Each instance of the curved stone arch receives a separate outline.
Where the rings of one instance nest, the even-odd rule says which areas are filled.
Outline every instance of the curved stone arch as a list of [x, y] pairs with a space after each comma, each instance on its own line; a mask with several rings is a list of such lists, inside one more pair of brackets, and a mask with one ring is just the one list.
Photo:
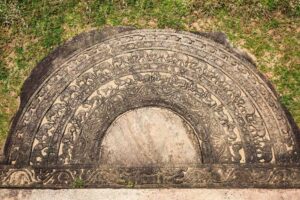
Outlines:
[[[134, 105], [128, 104], [117, 112], [112, 116], [111, 116], [109, 120], [104, 123], [103, 122], [104, 127], [100, 129], [96, 129], [94, 134], [87, 133], [91, 135], [95, 135], [96, 141], [97, 141], [96, 146], [93, 146], [93, 149], [97, 149], [100, 150], [102, 138], [103, 138], [107, 130], [114, 121], [121, 115], [132, 110], [145, 107], [154, 107], [154, 106], [170, 110], [175, 113], [189, 123], [193, 123], [192, 127], [196, 127], [196, 123], [191, 121], [194, 121], [189, 118], [190, 119], [185, 119], [185, 114], [182, 114], [182, 108], [177, 107], [175, 104], [171, 104], [170, 102], [164, 102], [164, 101], [160, 99], [160, 100], [148, 102], [140, 102], [140, 104], [136, 104]], [[204, 143], [201, 147], [202, 151], [201, 152], [205, 154], [202, 158], [204, 157], [205, 163], [212, 163], [213, 156], [210, 155], [214, 154], [211, 151], [212, 149], [209, 143], [209, 141], [202, 139], [208, 136], [202, 136], [207, 134], [205, 130], [206, 128], [199, 125], [198, 126], [196, 131], [195, 132], [195, 136], [196, 134], [199, 143]], [[87, 155], [83, 156], [78, 156], [84, 158], [81, 163], [82, 163], [84, 159], [87, 163], [88, 162]], [[98, 157], [99, 151], [98, 154], [94, 152], [90, 155], [93, 156]], [[200, 122], [203, 120], [199, 119], [196, 121]], [[91, 150], [85, 153], [92, 152]], [[86, 125], [87, 127], [90, 125]], [[202, 149], [205, 148], [205, 150]]]
[[[94, 118], [98, 119], [99, 117], [98, 118], [96, 117]], [[159, 103], [158, 101], [157, 103]], [[101, 118], [101, 117], [100, 116], [100, 118]], [[43, 135], [42, 134], [42, 136], [43, 136]]]
[[[33, 84], [30, 79], [37, 79], [32, 75], [37, 75], [42, 67], [37, 67], [29, 79], [25, 84], [22, 95], [22, 99], [19, 114], [15, 119], [11, 131], [10, 138], [6, 146], [6, 150], [8, 163], [20, 165], [28, 165], [28, 156], [34, 144], [33, 138], [31, 146], [21, 141], [28, 141], [32, 138], [30, 129], [32, 125], [29, 121], [39, 120], [38, 113], [35, 118], [31, 116], [33, 112], [47, 114], [50, 109], [42, 110], [40, 105], [49, 103], [52, 106], [51, 100], [56, 99], [50, 96], [56, 92], [55, 90], [50, 94], [46, 92], [54, 85], [65, 87], [68, 81], [62, 79], [70, 73], [69, 77], [74, 75], [72, 70], [81, 70], [89, 64], [84, 63], [85, 58], [91, 58], [96, 55], [102, 55], [104, 52], [94, 47], [98, 46], [102, 48], [102, 43], [107, 46], [112, 39], [121, 48], [111, 48], [107, 55], [114, 55], [114, 52], [133, 51], [137, 48], [143, 49], [140, 45], [144, 45], [144, 49], [149, 49], [153, 49], [153, 44], [161, 45], [161, 50], [171, 49], [182, 50], [187, 54], [196, 55], [214, 67], [227, 72], [227, 76], [234, 79], [241, 75], [241, 80], [236, 81], [246, 94], [245, 98], [251, 102], [256, 102], [257, 109], [266, 109], [263, 113], [262, 121], [258, 122], [267, 125], [264, 129], [272, 134], [271, 141], [268, 145], [275, 146], [276, 151], [272, 154], [277, 155], [276, 162], [293, 162], [298, 161], [299, 148], [297, 139], [298, 135], [297, 129], [293, 129], [293, 122], [288, 123], [288, 118], [282, 110], [280, 106], [276, 101], [276, 96], [252, 66], [244, 60], [232, 55], [232, 50], [202, 36], [198, 36], [190, 33], [170, 31], [137, 30], [133, 31], [128, 31], [123, 34], [118, 34], [106, 37], [97, 41], [91, 41], [88, 45], [83, 44], [81, 50], [67, 54], [67, 58], [61, 61], [57, 58], [57, 63], [46, 64], [53, 67], [46, 70], [41, 78], [34, 87], [36, 91], [35, 93], [29, 92], [32, 96], [31, 98], [24, 93], [28, 90], [28, 85]], [[153, 43], [145, 41], [138, 37], [147, 37], [152, 38]], [[64, 66], [67, 62], [74, 63], [68, 67]], [[256, 158], [247, 162], [258, 162]], [[60, 113], [60, 107], [54, 108]], [[38, 130], [42, 127], [40, 125], [34, 129]], [[40, 65], [47, 63], [47, 58]], [[45, 78], [45, 74], [50, 75], [49, 78]], [[59, 85], [59, 79], [64, 80]], [[105, 31], [99, 34], [105, 35]], [[274, 140], [273, 135], [277, 134]], [[238, 71], [240, 75], [235, 75]], [[263, 142], [258, 139], [258, 143]], [[248, 83], [249, 88], [245, 87]], [[253, 118], [248, 120], [255, 121]], [[78, 77], [82, 74], [82, 70]], [[53, 75], [57, 72], [57, 76]], [[66, 69], [67, 71], [59, 70]], [[272, 122], [275, 122], [276, 127]], [[164, 43], [161, 41], [168, 41]], [[245, 117], [252, 117], [246, 115]], [[203, 51], [199, 50], [200, 47]]]
[[[123, 107], [124, 110], [119, 112], [115, 111], [113, 114], [112, 120], [104, 123], [105, 122], [100, 123], [99, 121], [96, 126], [100, 126], [102, 124], [107, 124], [106, 127], [107, 128], [108, 128], [112, 121], [122, 113], [132, 109], [134, 109], [138, 107], [151, 106], [155, 106], [155, 105], [171, 109], [174, 110], [172, 111], [177, 110], [176, 108], [176, 104], [172, 103], [172, 105], [169, 104], [171, 103], [165, 104], [160, 100], [150, 101], [149, 96], [148, 98], [149, 102], [146, 102], [141, 105], [136, 104], [136, 105], [131, 106], [128, 104], [127, 103], [125, 107]], [[102, 119], [103, 117], [99, 116], [93, 117], [93, 119]], [[81, 157], [86, 161], [84, 162], [88, 162], [86, 156]], [[81, 122], [85, 123], [85, 121], [89, 122], [92, 119], [90, 119], [86, 120]], [[195, 124], [194, 122], [194, 126], [195, 126], [199, 123], [200, 126], [202, 124], [198, 122]], [[100, 133], [102, 133], [102, 135], [105, 133], [106, 129]], [[109, 97], [111, 98], [106, 98], [106, 100], [111, 99], [114, 97]], [[93, 108], [93, 110], [100, 110], [97, 108]], [[86, 125], [86, 127], [90, 127], [90, 125]], [[89, 135], [93, 135], [92, 133], [88, 133]], [[97, 157], [97, 153], [93, 156]], [[182, 112], [178, 110], [177, 112], [177, 113]], [[180, 115], [186, 115], [187, 113], [183, 114]], [[208, 153], [207, 158], [209, 155]], [[70, 145], [71, 144], [67, 145], [70, 146]], [[179, 93], [182, 94], [184, 93]], [[81, 147], [80, 149], [82, 150]], [[112, 102], [111, 104], [113, 104]], [[88, 132], [90, 132], [89, 130]], [[77, 146], [76, 144], [75, 146]], [[146, 99], [147, 101], [147, 98]], [[100, 139], [99, 140], [100, 142]]]

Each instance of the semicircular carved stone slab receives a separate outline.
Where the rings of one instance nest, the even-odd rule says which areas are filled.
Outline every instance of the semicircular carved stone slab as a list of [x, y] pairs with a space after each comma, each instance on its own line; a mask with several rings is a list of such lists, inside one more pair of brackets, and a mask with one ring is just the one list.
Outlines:
[[[126, 27], [119, 27], [81, 34], [60, 47], [39, 63], [25, 83], [22, 90], [20, 108], [13, 121], [5, 149], [5, 165], [1, 172], [1, 186], [69, 187], [76, 179], [83, 179], [88, 187], [121, 187], [132, 182], [141, 187], [156, 187], [161, 185], [195, 187], [222, 186], [244, 187], [251, 186], [298, 187], [300, 182], [299, 157], [299, 131], [292, 119], [281, 106], [273, 89], [249, 60], [239, 54], [226, 43], [222, 34], [191, 33], [169, 30], [136, 30]], [[166, 166], [168, 156], [176, 159], [173, 163], [185, 165]], [[16, 182], [18, 175], [26, 178], [20, 183]], [[177, 147], [176, 140], [181, 141], [181, 148]], [[123, 168], [117, 167], [120, 162]], [[295, 177], [290, 181], [289, 176]], [[249, 178], [244, 180], [241, 176]]]

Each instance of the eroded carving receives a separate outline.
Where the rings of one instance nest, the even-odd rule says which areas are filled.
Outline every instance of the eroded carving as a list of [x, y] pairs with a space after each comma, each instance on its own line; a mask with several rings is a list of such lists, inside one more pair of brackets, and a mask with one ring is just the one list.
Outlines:
[[[90, 187], [118, 186], [119, 177], [131, 177], [136, 185], [143, 187], [149, 183], [151, 187], [156, 184], [171, 185], [181, 184], [188, 187], [228, 186], [241, 187], [253, 184], [259, 188], [274, 184], [274, 187], [299, 187], [299, 151], [298, 130], [284, 112], [274, 93], [252, 64], [237, 56], [233, 50], [203, 36], [189, 33], [169, 30], [131, 30], [106, 36], [105, 32], [98, 32], [102, 36], [97, 39], [88, 37], [84, 40], [93, 40], [88, 47], [82, 44], [80, 51], [76, 51], [63, 58], [52, 58], [46, 76], [37, 82], [33, 93], [26, 103], [21, 106], [19, 113], [14, 122], [6, 149], [7, 165], [23, 167], [25, 171], [10, 173], [4, 170], [1, 186], [25, 186], [33, 183], [43, 187], [68, 187], [77, 177], [87, 181]], [[201, 144], [201, 160], [205, 166], [191, 169], [187, 167], [178, 171], [172, 168], [149, 168], [144, 172], [140, 169], [129, 168], [124, 170], [119, 168], [109, 176], [106, 169], [97, 167], [102, 164], [100, 158], [102, 141], [109, 127], [117, 117], [128, 111], [149, 106], [161, 107], [172, 110], [188, 122], [194, 129], [198, 143]], [[22, 177], [23, 183], [15, 182], [15, 177]], [[246, 181], [239, 176], [250, 177]], [[30, 76], [36, 76], [37, 71]], [[31, 173], [25, 170], [31, 168]], [[292, 181], [291, 176], [297, 177]], [[88, 169], [82, 166], [93, 167]]]

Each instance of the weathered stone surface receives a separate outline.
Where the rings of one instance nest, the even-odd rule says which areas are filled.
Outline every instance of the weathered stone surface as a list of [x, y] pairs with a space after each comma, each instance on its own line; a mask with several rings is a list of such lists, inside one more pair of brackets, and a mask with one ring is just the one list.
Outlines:
[[202, 33], [195, 34], [170, 30], [133, 30], [129, 28], [119, 27], [80, 35], [56, 50], [41, 62], [34, 70], [25, 83], [22, 91], [20, 108], [13, 121], [5, 149], [5, 159], [0, 171], [1, 187], [16, 187], [67, 188], [78, 182], [86, 187], [194, 187], [300, 187], [299, 151], [299, 130], [287, 112], [282, 108], [273, 89], [249, 60], [230, 47], [225, 41], [223, 35]]
[[102, 149], [100, 163], [105, 165], [114, 166], [130, 167], [165, 166], [173, 167], [176, 166], [194, 166], [201, 163], [200, 144], [198, 143], [193, 144], [193, 141], [197, 141], [193, 129], [181, 118], [171, 111], [164, 109], [152, 107], [147, 107], [130, 111], [124, 114], [114, 121], [111, 126], [107, 131], [102, 143]]
[[290, 189], [284, 190], [276, 189], [278, 190], [262, 189], [222, 189], [145, 189], [138, 190], [130, 189], [95, 189], [55, 190], [13, 190], [3, 189], [0, 194], [0, 198], [4, 200], [42, 200], [77, 200], [86, 199], [109, 200], [156, 200], [158, 199], [163, 200], [167, 199], [178, 200], [203, 200], [201, 199], [210, 200], [256, 200], [260, 199], [271, 200], [298, 200], [300, 195], [300, 190]]

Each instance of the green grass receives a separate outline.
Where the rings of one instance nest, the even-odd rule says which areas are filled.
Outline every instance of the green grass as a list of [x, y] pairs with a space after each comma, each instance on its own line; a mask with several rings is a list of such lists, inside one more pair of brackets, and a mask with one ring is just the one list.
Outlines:
[[51, 51], [65, 41], [82, 32], [97, 28], [120, 25], [133, 26], [140, 28], [170, 28], [191, 31], [221, 31], [226, 33], [233, 45], [246, 49], [256, 57], [259, 70], [269, 78], [279, 93], [282, 103], [289, 109], [299, 126], [300, 123], [300, 0], [222, 0], [197, 1], [179, 0], [116, 0], [112, 1], [104, 0], [66, 0], [62, 1], [54, 0], [26, 0], [22, 1], [12, 0], [1, 0], [0, 5], [0, 131], [0, 142], [4, 140], [7, 135], [11, 118], [18, 108], [20, 89], [24, 81], [36, 64]]
[[84, 182], [82, 179], [78, 178], [76, 178], [72, 183], [72, 188], [84, 188], [85, 183]]

